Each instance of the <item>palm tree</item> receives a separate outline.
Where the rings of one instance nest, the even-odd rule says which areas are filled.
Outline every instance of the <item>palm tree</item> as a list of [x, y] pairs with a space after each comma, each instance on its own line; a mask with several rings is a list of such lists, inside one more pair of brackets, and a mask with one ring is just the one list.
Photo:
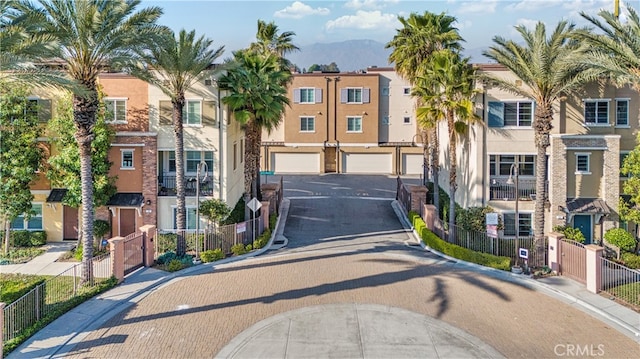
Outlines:
[[469, 64], [469, 58], [461, 58], [458, 53], [450, 50], [441, 50], [433, 53], [429, 68], [425, 69], [424, 74], [418, 77], [414, 94], [421, 100], [422, 106], [417, 109], [417, 117], [423, 127], [435, 127], [438, 120], [445, 119], [447, 124], [449, 145], [449, 196], [450, 200], [449, 207], [449, 239], [453, 240], [455, 236], [455, 194], [457, 190], [457, 135], [466, 133], [468, 121], [478, 119], [473, 110], [473, 103], [472, 98], [476, 92], [473, 86], [474, 70]]
[[278, 26], [273, 22], [268, 23], [262, 20], [258, 20], [258, 28], [256, 36], [257, 41], [250, 44], [250, 49], [264, 54], [269, 53], [273, 53], [282, 58], [287, 54], [300, 49], [292, 43], [293, 37], [295, 36], [295, 32], [290, 31], [286, 31], [279, 34], [278, 31]]
[[[453, 25], [457, 19], [444, 13], [436, 14], [427, 11], [423, 14], [411, 13], [408, 18], [398, 17], [403, 27], [399, 29], [393, 39], [384, 48], [393, 48], [392, 52], [389, 57], [389, 62], [394, 64], [396, 72], [415, 87], [417, 78], [424, 73], [429, 64], [432, 53], [444, 49], [461, 50], [460, 42], [463, 41], [457, 30]], [[428, 143], [430, 161], [429, 165], [433, 184], [433, 202], [436, 207], [436, 213], [440, 213], [438, 176], [439, 166], [437, 124], [433, 121], [429, 121], [425, 119], [421, 123], [428, 126], [423, 126], [421, 135], [424, 149], [426, 152]], [[422, 106], [418, 96], [418, 107]], [[428, 155], [424, 154], [425, 162]]]
[[[15, 7], [21, 16], [17, 18], [30, 26], [28, 34], [37, 37], [50, 36], [58, 45], [54, 48], [46, 48], [42, 53], [34, 54], [36, 61], [45, 62], [54, 59], [61, 62], [70, 77], [86, 90], [86, 94], [73, 93], [73, 114], [76, 131], [75, 135], [80, 151], [82, 198], [83, 205], [82, 214], [83, 262], [89, 264], [93, 254], [93, 224], [94, 220], [91, 151], [98, 106], [97, 81], [99, 73], [106, 68], [118, 68], [128, 63], [133, 57], [133, 50], [144, 46], [158, 34], [159, 26], [154, 23], [162, 14], [160, 7], [150, 7], [137, 11], [140, 0], [39, 0], [36, 4], [26, 1], [16, 2]], [[84, 265], [83, 280], [91, 280], [91, 265]]]
[[227, 91], [227, 95], [222, 100], [229, 108], [238, 122], [242, 124], [246, 137], [244, 175], [245, 203], [252, 193], [254, 197], [258, 194], [255, 185], [258, 177], [261, 139], [263, 128], [269, 133], [280, 124], [285, 107], [289, 105], [289, 100], [287, 96], [287, 84], [292, 76], [289, 70], [282, 68], [280, 59], [277, 55], [271, 54], [264, 55], [250, 50], [236, 51], [227, 71], [218, 81], [220, 88]]
[[517, 95], [532, 99], [536, 102], [533, 125], [537, 153], [536, 162], [536, 197], [534, 215], [534, 241], [537, 258], [543, 258], [544, 246], [544, 209], [547, 198], [546, 184], [547, 176], [547, 149], [550, 145], [550, 132], [552, 128], [553, 110], [553, 103], [592, 78], [584, 65], [576, 64], [575, 60], [584, 53], [585, 45], [571, 39], [575, 32], [575, 25], [561, 20], [548, 37], [544, 23], [538, 22], [533, 31], [522, 25], [514, 27], [522, 37], [523, 44], [497, 36], [492, 40], [495, 44], [485, 51], [484, 55], [509, 69], [512, 73], [522, 80], [523, 86], [518, 86], [511, 80], [485, 74], [483, 77], [499, 87]]
[[[186, 229], [186, 212], [185, 193], [184, 160], [183, 116], [185, 103], [185, 94], [195, 83], [213, 75], [213, 62], [221, 56], [224, 50], [223, 46], [216, 49], [211, 48], [213, 41], [202, 36], [196, 39], [195, 31], [188, 32], [181, 30], [176, 38], [174, 32], [168, 32], [161, 38], [159, 43], [151, 49], [139, 52], [140, 59], [139, 66], [134, 68], [133, 74], [157, 87], [165, 94], [170, 97], [172, 105], [172, 120], [174, 133], [175, 147], [176, 182], [176, 226], [179, 233]], [[178, 240], [177, 255], [182, 256], [186, 251], [186, 244], [184, 236], [179, 234]]]

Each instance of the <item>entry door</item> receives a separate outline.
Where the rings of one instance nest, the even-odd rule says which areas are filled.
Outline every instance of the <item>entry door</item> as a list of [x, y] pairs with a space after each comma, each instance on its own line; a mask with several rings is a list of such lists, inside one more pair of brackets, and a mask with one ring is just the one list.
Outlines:
[[580, 229], [585, 238], [585, 244], [592, 244], [592, 215], [574, 215], [573, 219], [574, 227]]
[[125, 209], [121, 208], [119, 211], [120, 215], [120, 230], [119, 235], [124, 237], [136, 231], [136, 209]]
[[78, 210], [79, 209], [67, 206], [63, 206], [63, 240], [78, 240]]
[[335, 173], [336, 171], [336, 147], [326, 147], [325, 150], [325, 173]]

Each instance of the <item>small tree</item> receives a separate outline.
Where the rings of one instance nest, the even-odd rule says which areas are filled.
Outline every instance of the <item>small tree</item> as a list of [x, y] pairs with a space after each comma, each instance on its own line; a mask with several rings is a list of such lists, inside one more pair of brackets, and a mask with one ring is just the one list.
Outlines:
[[206, 218], [208, 222], [208, 227], [213, 226], [214, 230], [219, 224], [222, 220], [228, 217], [232, 210], [224, 201], [217, 199], [209, 199], [201, 202], [199, 209], [200, 214]]
[[617, 247], [617, 257], [619, 260], [621, 251], [632, 251], [636, 245], [636, 241], [633, 235], [621, 228], [613, 228], [608, 230], [604, 235], [604, 238], [606, 242]]
[[567, 226], [556, 226], [552, 229], [557, 232], [563, 233], [566, 239], [575, 241], [580, 243], [584, 243], [586, 239], [580, 229]]

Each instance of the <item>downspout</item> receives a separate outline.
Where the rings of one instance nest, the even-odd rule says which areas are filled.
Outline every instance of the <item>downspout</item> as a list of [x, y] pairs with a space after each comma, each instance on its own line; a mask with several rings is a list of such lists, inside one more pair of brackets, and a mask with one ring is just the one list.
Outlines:
[[487, 128], [485, 120], [486, 114], [486, 88], [483, 82], [482, 101], [482, 133], [483, 137], [482, 142], [483, 147], [482, 154], [483, 157], [482, 162], [482, 171], [483, 175], [481, 176], [482, 180], [482, 201], [484, 207], [488, 204], [487, 197], [486, 192], [487, 194], [486, 184], [487, 176], [485, 175], [487, 170], [487, 141], [486, 143]]
[[218, 121], [219, 137], [219, 156], [218, 160], [219, 174], [219, 199], [223, 201], [223, 196], [224, 192], [223, 188], [224, 168], [224, 150], [226, 133], [226, 129], [223, 123], [224, 121], [222, 114], [221, 107], [220, 90], [219, 86], [216, 81], [217, 95], [217, 109], [216, 107]]
[[340, 145], [339, 141], [337, 137], [337, 100], [338, 102], [337, 84], [340, 79], [340, 76], [338, 76], [334, 78], [334, 138], [336, 142], [336, 173], [340, 173], [340, 167], [339, 169], [340, 161]]
[[326, 134], [325, 139], [323, 144], [324, 160], [323, 173], [327, 173], [326, 163], [327, 149], [327, 145], [329, 141], [329, 82], [332, 81], [330, 77], [325, 76], [326, 84], [326, 92], [324, 97], [326, 101], [325, 119], [326, 125]]

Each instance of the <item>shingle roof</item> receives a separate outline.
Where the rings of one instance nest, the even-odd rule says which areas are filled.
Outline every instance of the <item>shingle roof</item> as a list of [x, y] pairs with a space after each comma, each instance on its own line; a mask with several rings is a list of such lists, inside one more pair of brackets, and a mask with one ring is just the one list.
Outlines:
[[605, 214], [609, 214], [610, 212], [609, 206], [607, 205], [605, 201], [599, 198], [567, 198], [567, 211], [570, 213], [582, 213]]
[[46, 200], [47, 203], [60, 203], [66, 194], [67, 193], [67, 189], [51, 189], [51, 191], [49, 195]]
[[140, 207], [144, 200], [142, 193], [121, 193], [119, 192], [112, 196], [107, 203], [107, 206], [114, 207]]

